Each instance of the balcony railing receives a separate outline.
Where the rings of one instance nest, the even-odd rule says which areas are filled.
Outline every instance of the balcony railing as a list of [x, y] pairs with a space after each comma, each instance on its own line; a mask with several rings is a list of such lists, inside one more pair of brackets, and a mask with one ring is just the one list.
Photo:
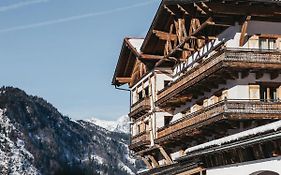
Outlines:
[[209, 121], [216, 117], [221, 116], [218, 120], [227, 119], [281, 119], [281, 101], [272, 101], [262, 100], [264, 101], [256, 100], [225, 100], [208, 107], [203, 108], [180, 119], [174, 122], [167, 126], [158, 129], [157, 139], [161, 139], [165, 137], [169, 137], [174, 134], [179, 135], [186, 133], [185, 129], [187, 129], [192, 126], [203, 122], [208, 120]]
[[150, 99], [151, 98], [147, 97], [145, 98], [140, 101], [136, 103], [131, 106], [131, 112], [129, 114], [130, 117], [135, 118], [136, 118], [142, 115], [148, 111], [149, 109], [150, 111], [151, 106]]
[[134, 149], [138, 147], [145, 146], [150, 144], [150, 132], [148, 131], [144, 131], [146, 132], [143, 132], [137, 135], [132, 137], [131, 143], [129, 147], [130, 149]]
[[229, 68], [238, 69], [254, 69], [258, 70], [262, 69], [267, 70], [276, 70], [281, 69], [281, 52], [277, 50], [260, 50], [254, 49], [232, 48], [226, 48], [219, 51], [215, 54], [198, 65], [194, 67], [183, 70], [186, 72], [182, 72], [182, 76], [173, 82], [168, 86], [162, 90], [158, 94], [158, 99], [156, 104], [162, 106], [173, 97], [179, 94], [188, 88], [189, 88], [209, 76], [214, 74], [220, 70]]

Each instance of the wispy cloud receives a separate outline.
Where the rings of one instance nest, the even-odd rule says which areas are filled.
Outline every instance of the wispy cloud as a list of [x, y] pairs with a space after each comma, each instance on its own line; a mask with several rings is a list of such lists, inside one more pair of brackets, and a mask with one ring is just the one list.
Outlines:
[[31, 5], [36, 4], [48, 2], [50, 0], [27, 0], [17, 3], [5, 6], [0, 6], [0, 12], [4, 12], [17, 9], [22, 7]]
[[45, 26], [67, 22], [78, 20], [91, 17], [100, 16], [110, 14], [127, 10], [131, 9], [146, 6], [159, 1], [157, 0], [151, 0], [149, 1], [132, 5], [109, 10], [97, 12], [90, 13], [79, 15], [62, 18], [36, 23], [25, 25], [8, 28], [4, 29], [0, 29], [0, 33], [15, 31], [28, 29], [40, 27]]

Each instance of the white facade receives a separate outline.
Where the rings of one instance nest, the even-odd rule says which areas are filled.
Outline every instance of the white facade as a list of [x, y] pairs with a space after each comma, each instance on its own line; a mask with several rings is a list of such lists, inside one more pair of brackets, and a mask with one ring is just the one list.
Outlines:
[[[170, 69], [164, 70], [166, 69], [159, 69], [150, 73], [145, 76], [135, 85], [131, 88], [131, 102], [133, 105], [143, 100], [139, 98], [139, 93], [142, 93], [142, 97], [145, 98], [149, 98], [151, 108], [147, 115], [141, 120], [135, 121], [133, 125], [132, 126], [132, 136], [135, 136], [139, 134], [145, 132], [143, 131], [151, 132], [151, 142], [153, 146], [153, 141], [156, 136], [156, 133], [157, 129], [164, 126], [164, 116], [170, 116], [172, 115], [166, 112], [157, 111], [155, 107], [155, 103], [157, 100], [157, 94], [160, 90], [164, 88], [166, 82], [170, 82], [172, 80], [172, 76], [171, 75], [172, 71]], [[143, 127], [144, 123], [148, 123], [148, 127]], [[144, 91], [148, 88], [148, 94]]]
[[[251, 90], [253, 87], [257, 86], [261, 83], [271, 83], [273, 82], [281, 85], [281, 78], [280, 73], [277, 78], [271, 79], [270, 74], [264, 73], [262, 77], [256, 78], [256, 73], [249, 73], [249, 75], [243, 78], [240, 72], [237, 80], [227, 80], [226, 84], [220, 84], [217, 88], [205, 93], [197, 98], [177, 108], [171, 113], [161, 111], [154, 105], [157, 100], [157, 94], [166, 87], [167, 83], [175, 81], [183, 75], [183, 70], [193, 69], [201, 65], [195, 61], [200, 58], [205, 59], [209, 58], [217, 51], [213, 51], [213, 49], [222, 44], [226, 47], [231, 48], [237, 48], [241, 49], [245, 48], [250, 49], [281, 49], [281, 24], [279, 23], [270, 22], [250, 21], [247, 32], [248, 39], [242, 47], [239, 46], [241, 31], [241, 25], [232, 26], [227, 29], [218, 36], [218, 39], [207, 44], [200, 50], [189, 57], [186, 62], [184, 62], [176, 66], [173, 70], [169, 69], [160, 69], [154, 70], [145, 76], [135, 85], [131, 89], [131, 103], [134, 104], [140, 101], [139, 97], [139, 93], [142, 93], [142, 98], [147, 97], [150, 99], [151, 109], [148, 114], [134, 122], [132, 126], [132, 135], [135, 136], [146, 131], [150, 133], [151, 146], [155, 145], [153, 140], [157, 138], [157, 130], [165, 126], [165, 116], [172, 116], [171, 123], [199, 110], [204, 107], [208, 107], [225, 99], [238, 100], [253, 100], [260, 99], [260, 92]], [[261, 162], [253, 162], [226, 167], [207, 170], [207, 175], [249, 175], [254, 172], [260, 170], [272, 170], [281, 173], [281, 160], [280, 159], [275, 159], [265, 160]], [[270, 48], [263, 47], [263, 36], [260, 35], [265, 33], [268, 38], [275, 36], [274, 47]], [[170, 156], [174, 160], [182, 156], [182, 151], [180, 150], [174, 149]], [[159, 162], [160, 166], [165, 164], [165, 160], [160, 160]], [[204, 100], [203, 104], [198, 105], [198, 99]], [[281, 86], [279, 89], [279, 97], [281, 100]], [[149, 88], [149, 94], [145, 94], [145, 89]], [[144, 125], [144, 123], [148, 123], [148, 127], [138, 127]], [[220, 96], [214, 95], [220, 90]], [[137, 129], [142, 128], [142, 132]], [[270, 42], [267, 46], [271, 47]]]
[[[215, 53], [212, 49], [224, 42], [225, 47], [232, 48], [237, 48], [266, 49], [281, 49], [281, 24], [273, 22], [251, 21], [250, 20], [247, 32], [247, 36], [249, 36], [249, 40], [240, 48], [239, 44], [241, 32], [241, 25], [237, 24], [228, 28], [218, 36], [218, 39], [207, 44], [200, 50], [189, 57], [186, 62], [181, 63], [174, 68], [173, 73], [169, 78], [168, 74], [162, 75], [164, 76], [158, 75], [159, 79], [157, 81], [157, 92], [163, 88], [164, 79], [169, 79], [174, 81], [183, 75], [181, 70], [188, 69], [192, 69], [200, 65], [195, 61], [201, 57], [205, 57], [202, 59], [207, 59]], [[269, 74], [264, 74], [264, 76], [256, 80], [255, 74], [251, 73], [248, 77], [242, 79], [240, 74], [239, 76], [240, 78], [236, 80], [228, 80], [226, 85], [221, 85], [216, 89], [214, 89], [210, 92], [206, 92], [203, 96], [199, 96], [198, 99], [194, 99], [190, 102], [188, 102], [180, 107], [175, 109], [173, 116], [172, 122], [177, 120], [183, 117], [188, 114], [196, 111], [204, 107], [209, 106], [219, 101], [223, 98], [232, 99], [239, 99], [244, 100], [253, 98], [250, 92], [250, 84], [257, 84], [261, 82], [274, 82], [281, 83], [281, 78], [280, 74], [277, 79], [271, 80]], [[267, 34], [264, 36], [271, 37], [278, 37], [275, 42], [275, 48], [261, 48], [260, 38], [262, 34]], [[223, 93], [224, 96], [220, 98], [220, 99], [214, 96], [215, 92], [222, 89], [225, 89]], [[204, 105], [202, 106], [197, 106], [196, 103], [200, 98], [205, 98]], [[156, 118], [160, 120], [157, 125], [158, 129], [163, 123], [162, 128], [164, 125], [163, 118], [164, 116]], [[256, 94], [256, 99], [259, 99], [259, 94]], [[184, 112], [185, 114], [181, 113]]]
[[[262, 82], [266, 82], [268, 83], [273, 82], [281, 85], [281, 75], [279, 75], [276, 79], [272, 80], [270, 79], [270, 75], [266, 73], [265, 73], [263, 77], [256, 79], [256, 74], [254, 73], [250, 73], [247, 77], [243, 78], [242, 79], [240, 74], [239, 78], [235, 80], [228, 80], [226, 85], [221, 85], [216, 89], [214, 89], [210, 92], [205, 93], [203, 96], [199, 96], [198, 99], [193, 100], [190, 102], [188, 102], [180, 107], [175, 109], [173, 116], [173, 118], [171, 122], [175, 122], [175, 121], [180, 119], [191, 113], [196, 112], [196, 109], [193, 107], [196, 105], [196, 101], [205, 97], [207, 101], [207, 105], [205, 107], [212, 105], [219, 102], [219, 99], [213, 100], [214, 98], [214, 93], [220, 89], [226, 89], [223, 91], [227, 93], [226, 94], [225, 97], [229, 100], [240, 100], [259, 99], [259, 94], [258, 92], [257, 98], [253, 98], [251, 94], [250, 87], [253, 84], [261, 83]], [[160, 128], [164, 126], [164, 118], [165, 114], [163, 113], [159, 113], [156, 118], [157, 126], [157, 128]], [[169, 155], [173, 158], [171, 159], [176, 159], [182, 156], [180, 151], [176, 150]], [[183, 114], [182, 111], [188, 111], [186, 110], [190, 108], [189, 112]], [[197, 110], [202, 108], [203, 106], [199, 106], [199, 108], [197, 104]], [[224, 97], [220, 99], [223, 101]]]
[[[272, 80], [270, 77], [270, 74], [265, 73], [263, 77], [256, 79], [256, 75], [255, 73], [251, 73], [245, 78], [241, 78], [241, 75], [239, 76], [240, 78], [236, 80], [228, 80], [226, 85], [221, 85], [216, 89], [211, 90], [211, 92], [205, 92], [203, 96], [199, 96], [198, 99], [194, 99], [190, 102], [188, 102], [180, 107], [175, 109], [174, 114], [173, 120], [171, 121], [175, 121], [185, 116], [180, 112], [185, 111], [190, 108], [190, 112], [185, 114], [188, 114], [196, 111], [193, 106], [195, 105], [199, 98], [200, 99], [204, 98], [208, 101], [207, 102], [206, 106], [204, 103], [204, 107], [210, 106], [216, 103], [225, 98], [232, 100], [246, 100], [253, 99], [251, 95], [250, 88], [251, 84], [258, 84], [263, 82], [267, 82], [268, 83], [273, 82], [281, 85], [281, 75], [279, 75], [276, 79]], [[216, 99], [214, 97], [214, 93], [222, 89], [225, 93], [225, 97]], [[257, 94], [257, 98], [254, 99], [259, 99], [259, 94]], [[200, 109], [200, 105], [199, 108], [197, 105], [197, 109]]]

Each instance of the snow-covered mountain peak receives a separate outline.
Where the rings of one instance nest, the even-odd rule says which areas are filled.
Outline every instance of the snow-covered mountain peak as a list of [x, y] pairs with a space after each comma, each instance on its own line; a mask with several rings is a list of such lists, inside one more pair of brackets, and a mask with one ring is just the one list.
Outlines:
[[[17, 88], [9, 87], [4, 87], [0, 89], [0, 175], [5, 174], [17, 175], [20, 174], [30, 174], [34, 175], [45, 174], [67, 174], [71, 175], [82, 174], [123, 175], [131, 175], [135, 173], [144, 166], [140, 161], [134, 159], [129, 156], [129, 135], [125, 133], [111, 132], [96, 125], [82, 120], [73, 122], [70, 118], [64, 116], [52, 105], [43, 99], [38, 97], [28, 95], [23, 91]], [[115, 122], [109, 122], [108, 126], [112, 130], [121, 132], [126, 125], [126, 116]], [[108, 123], [100, 121], [100, 125]]]
[[89, 122], [99, 126], [107, 130], [112, 132], [125, 133], [129, 133], [129, 117], [127, 115], [123, 115], [125, 116], [122, 116], [115, 121], [111, 121], [103, 120], [95, 118], [94, 118], [87, 120]]

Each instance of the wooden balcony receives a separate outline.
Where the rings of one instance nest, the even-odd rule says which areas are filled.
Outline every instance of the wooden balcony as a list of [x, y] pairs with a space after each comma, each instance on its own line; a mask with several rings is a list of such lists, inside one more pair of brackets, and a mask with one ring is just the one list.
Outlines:
[[219, 84], [225, 84], [228, 79], [238, 79], [238, 72], [241, 72], [246, 75], [250, 72], [267, 72], [272, 74], [271, 78], [273, 79], [277, 77], [280, 71], [281, 67], [281, 52], [276, 50], [266, 50], [244, 49], [240, 48], [236, 49], [225, 48], [220, 50], [215, 54], [209, 58], [205, 60], [197, 60], [201, 63], [196, 66], [188, 68], [181, 73], [184, 74], [174, 82], [164, 89], [158, 93], [158, 99], [156, 105], [163, 108], [170, 107], [177, 107], [189, 101], [193, 98], [197, 99], [196, 98], [200, 95], [207, 91], [210, 91], [210, 89], [218, 87]]
[[150, 98], [147, 97], [136, 103], [131, 106], [131, 112], [129, 113], [129, 117], [135, 118], [135, 119], [143, 115], [148, 112], [151, 108]]
[[249, 119], [254, 120], [254, 119], [261, 120], [270, 120], [268, 119], [274, 120], [281, 119], [281, 101], [275, 102], [260, 101], [240, 100], [224, 100], [213, 105], [202, 109], [190, 114], [183, 118], [174, 122], [167, 126], [162, 128], [158, 129], [157, 138], [157, 142], [161, 142], [167, 140], [183, 135], [188, 135], [192, 136], [192, 134], [196, 133], [200, 133], [200, 127], [210, 125], [221, 120], [245, 120]]
[[150, 144], [150, 132], [148, 131], [144, 131], [146, 132], [143, 132], [133, 137], [132, 136], [131, 144], [129, 146], [130, 149], [135, 151], [139, 149], [141, 150], [142, 149], [145, 147], [148, 147]]

